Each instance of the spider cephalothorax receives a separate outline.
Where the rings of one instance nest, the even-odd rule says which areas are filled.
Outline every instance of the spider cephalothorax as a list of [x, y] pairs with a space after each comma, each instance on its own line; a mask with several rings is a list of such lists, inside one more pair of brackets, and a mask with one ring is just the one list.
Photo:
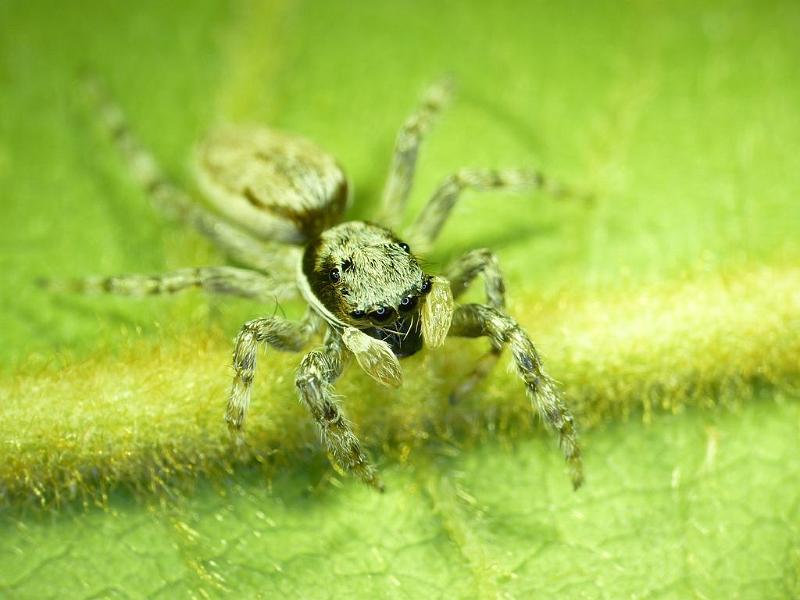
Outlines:
[[347, 222], [323, 231], [306, 246], [303, 257], [303, 273], [308, 279], [312, 290], [329, 311], [342, 320], [359, 327], [371, 324], [378, 327], [387, 326], [404, 311], [414, 307], [429, 277], [424, 274], [408, 246], [387, 229], [364, 222]]
[[[167, 274], [88, 278], [70, 282], [69, 289], [133, 295], [176, 292], [193, 286], [212, 293], [242, 296], [267, 302], [299, 295], [310, 305], [306, 317], [298, 324], [276, 316], [257, 318], [245, 324], [237, 337], [233, 357], [235, 374], [225, 418], [232, 429], [242, 429], [249, 404], [259, 344], [299, 352], [319, 331], [326, 330], [321, 345], [303, 358], [296, 379], [297, 394], [318, 425], [321, 437], [334, 462], [380, 490], [383, 484], [343, 414], [331, 387], [343, 370], [346, 355], [353, 355], [363, 370], [383, 384], [401, 385], [399, 359], [442, 344], [447, 336], [488, 337], [491, 349], [454, 390], [453, 398], [470, 392], [494, 364], [504, 347], [510, 347], [516, 370], [535, 409], [557, 433], [576, 488], [582, 483], [581, 460], [573, 420], [528, 336], [504, 310], [504, 285], [495, 256], [487, 249], [468, 251], [438, 275], [424, 272], [406, 239], [424, 248], [433, 243], [463, 190], [554, 188], [539, 171], [527, 169], [463, 169], [445, 179], [402, 239], [384, 226], [362, 221], [341, 222], [349, 200], [347, 180], [337, 162], [312, 142], [293, 135], [260, 128], [229, 128], [209, 136], [196, 153], [199, 184], [225, 219], [195, 203], [160, 172], [153, 157], [133, 138], [118, 108], [112, 105], [92, 80], [87, 87], [104, 122], [133, 173], [159, 209], [195, 228], [235, 261], [248, 268], [210, 267], [183, 269]], [[420, 141], [449, 95], [448, 84], [434, 85], [400, 131], [383, 199], [382, 214], [397, 218], [403, 211], [411, 188]], [[487, 304], [457, 304], [453, 303], [479, 274], [483, 278]]]
[[423, 323], [432, 316], [425, 310], [427, 297], [434, 287], [434, 278], [424, 273], [407, 243], [401, 241], [388, 229], [367, 222], [345, 222], [329, 229], [312, 239], [305, 249], [302, 264], [302, 276], [307, 279], [313, 297], [307, 299], [312, 304], [316, 298], [322, 306], [320, 312], [330, 312], [329, 321], [342, 323], [361, 330], [369, 336], [386, 342], [397, 357], [410, 356], [421, 349], [423, 342]]

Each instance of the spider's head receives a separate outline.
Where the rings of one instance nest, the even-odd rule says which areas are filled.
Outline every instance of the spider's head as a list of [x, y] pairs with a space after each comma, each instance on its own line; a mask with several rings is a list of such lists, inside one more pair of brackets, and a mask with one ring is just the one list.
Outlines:
[[[303, 260], [303, 270], [313, 294], [328, 311], [340, 321], [387, 342], [398, 355], [406, 355], [417, 351], [422, 343], [422, 331], [427, 339], [434, 337], [437, 346], [447, 332], [428, 333], [441, 311], [431, 315], [426, 306], [440, 280], [424, 273], [408, 245], [396, 237], [391, 231], [376, 225], [360, 222], [347, 222], [326, 230], [306, 248]], [[449, 328], [449, 311], [445, 324]], [[443, 323], [438, 325], [438, 330], [446, 327]]]

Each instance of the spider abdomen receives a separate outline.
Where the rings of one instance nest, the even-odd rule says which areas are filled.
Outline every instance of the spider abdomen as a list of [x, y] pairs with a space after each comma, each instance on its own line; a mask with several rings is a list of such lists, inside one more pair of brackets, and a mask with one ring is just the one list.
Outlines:
[[338, 221], [348, 205], [349, 188], [345, 175], [335, 159], [314, 143], [300, 136], [280, 132], [264, 128], [238, 128], [228, 127], [213, 132], [198, 146], [195, 167], [198, 181], [209, 200], [224, 215], [263, 238], [302, 244]]

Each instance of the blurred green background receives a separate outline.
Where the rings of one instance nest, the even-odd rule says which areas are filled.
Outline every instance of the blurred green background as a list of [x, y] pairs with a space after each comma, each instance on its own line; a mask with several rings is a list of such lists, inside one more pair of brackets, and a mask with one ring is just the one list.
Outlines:
[[[203, 345], [224, 349], [214, 381], [228, 378], [227, 345], [241, 323], [264, 308], [190, 295], [164, 300], [53, 298], [33, 287], [35, 277], [162, 270], [222, 261], [201, 238], [159, 218], [130, 179], [75, 86], [77, 72], [88, 65], [109, 85], [138, 135], [179, 182], [192, 186], [187, 162], [193, 145], [208, 127], [226, 121], [260, 123], [309, 135], [339, 159], [355, 185], [354, 217], [368, 217], [382, 189], [396, 130], [426, 84], [449, 72], [459, 84], [459, 95], [424, 147], [410, 208], [418, 209], [439, 181], [458, 167], [535, 165], [596, 195], [590, 206], [540, 196], [470, 195], [458, 208], [429, 261], [434, 267], [475, 246], [496, 249], [506, 274], [512, 310], [519, 315], [551, 298], [590, 298], [682, 282], [715, 280], [762, 267], [793, 274], [800, 254], [800, 75], [800, 4], [793, 2], [223, 2], [57, 3], [4, 1], [0, 5], [0, 425], [6, 463], [22, 452], [12, 437], [50, 404], [34, 385], [39, 371], [51, 382], [74, 382], [85, 365], [108, 369], [119, 356], [117, 379], [127, 376], [126, 349]], [[309, 428], [303, 442], [275, 472], [252, 465], [162, 493], [113, 491], [95, 507], [69, 503], [46, 510], [4, 501], [0, 537], [0, 597], [239, 597], [800, 598], [800, 413], [796, 362], [782, 377], [723, 408], [700, 396], [642, 421], [637, 405], [630, 419], [609, 418], [585, 433], [588, 485], [572, 495], [550, 438], [518, 428], [468, 444], [448, 436], [404, 458], [401, 450], [382, 463], [389, 491], [382, 497], [330, 472]], [[55, 467], [63, 457], [47, 436], [24, 447]], [[495, 400], [522, 394], [502, 372], [490, 391]], [[198, 403], [224, 403], [199, 384]], [[800, 331], [798, 313], [789, 311], [783, 327]], [[174, 442], [201, 429], [189, 418]], [[290, 378], [294, 358], [283, 361], [277, 372]], [[157, 370], [161, 356], [139, 358]], [[358, 379], [349, 390], [375, 389]], [[569, 387], [569, 371], [554, 372]], [[785, 302], [797, 306], [796, 287]], [[479, 347], [458, 356], [477, 358]], [[591, 348], [602, 363], [604, 347]]]

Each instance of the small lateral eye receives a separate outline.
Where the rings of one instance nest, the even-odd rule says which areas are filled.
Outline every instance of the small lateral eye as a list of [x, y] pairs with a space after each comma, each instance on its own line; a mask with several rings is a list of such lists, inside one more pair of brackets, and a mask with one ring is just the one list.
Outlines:
[[399, 245], [405, 252], [410, 252], [410, 247], [407, 243], [403, 242], [400, 242]]
[[429, 277], [424, 281], [420, 290], [421, 294], [428, 294], [430, 291], [432, 286], [431, 285], [431, 278]]
[[416, 297], [411, 296], [407, 296], [402, 299], [400, 303], [400, 307], [399, 307], [401, 311], [408, 311], [412, 309], [416, 306], [417, 302]]
[[355, 319], [360, 319], [364, 318], [366, 314], [365, 311], [361, 310], [355, 310], [350, 313], [350, 316]]
[[388, 319], [391, 315], [392, 310], [385, 307], [379, 307], [369, 315], [374, 321], [384, 321]]
[[333, 268], [329, 273], [329, 277], [331, 281], [335, 283], [339, 281], [341, 276], [338, 268]]

